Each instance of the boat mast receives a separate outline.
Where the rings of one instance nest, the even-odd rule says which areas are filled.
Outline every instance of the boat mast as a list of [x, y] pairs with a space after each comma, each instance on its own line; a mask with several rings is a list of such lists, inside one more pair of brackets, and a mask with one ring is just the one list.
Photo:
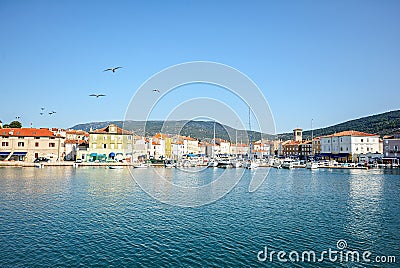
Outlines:
[[250, 140], [249, 147], [250, 155], [250, 159], [252, 159], [252, 139], [251, 124], [251, 114], [250, 105], [249, 108], [249, 125], [250, 137], [249, 135]]
[[215, 125], [215, 121], [214, 119], [213, 134], [213, 143], [212, 154], [212, 158], [214, 158], [214, 152], [216, 144], [215, 139], [216, 134]]
[[311, 155], [314, 156], [313, 143], [313, 119], [311, 119]]

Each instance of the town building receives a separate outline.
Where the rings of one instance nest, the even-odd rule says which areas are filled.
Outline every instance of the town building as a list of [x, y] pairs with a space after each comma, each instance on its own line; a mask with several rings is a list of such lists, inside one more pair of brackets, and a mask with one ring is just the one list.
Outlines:
[[52, 161], [59, 161], [64, 159], [65, 155], [65, 137], [55, 134], [50, 130], [46, 128], [0, 128], [0, 160], [8, 160], [32, 162], [39, 157], [44, 157], [49, 159]]
[[84, 150], [86, 151], [89, 145], [88, 141], [89, 139], [89, 133], [85, 131], [81, 130], [74, 130], [70, 129], [65, 131], [65, 138], [66, 136], [65, 145], [65, 160], [70, 161], [74, 161], [76, 160], [77, 152], [79, 149]]
[[313, 145], [313, 141], [309, 140], [308, 140], [301, 142], [299, 145], [299, 150], [298, 148], [299, 154], [299, 158], [302, 160], [306, 160], [313, 156], [313, 151], [312, 149]]
[[320, 155], [327, 159], [336, 159], [339, 161], [347, 161], [358, 162], [360, 154], [375, 153], [379, 153], [379, 136], [377, 135], [351, 130], [337, 133], [330, 135], [320, 137], [321, 143], [321, 151]]
[[89, 131], [89, 148], [85, 155], [80, 155], [78, 150], [78, 155], [82, 160], [89, 161], [102, 161], [132, 159], [133, 143], [133, 133], [129, 131], [123, 129], [113, 124], [111, 124], [106, 127], [92, 131]]
[[383, 158], [384, 162], [392, 164], [399, 164], [400, 158], [400, 133], [398, 133], [393, 135], [387, 136], [385, 136], [383, 140]]
[[319, 156], [321, 152], [321, 142], [320, 137], [315, 137], [314, 139], [313, 137], [312, 146], [312, 155], [316, 157], [320, 157]]

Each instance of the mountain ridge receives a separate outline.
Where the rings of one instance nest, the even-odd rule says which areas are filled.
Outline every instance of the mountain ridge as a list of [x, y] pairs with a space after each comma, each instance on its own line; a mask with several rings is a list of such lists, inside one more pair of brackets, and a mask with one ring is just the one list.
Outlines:
[[[134, 130], [137, 135], [148, 136], [152, 136], [160, 132], [167, 134], [178, 134], [195, 138], [201, 140], [205, 140], [213, 138], [214, 121], [191, 121], [187, 120], [169, 121], [165, 122], [161, 120], [147, 121], [148, 122], [138, 121], [117, 121], [103, 121], [78, 124], [72, 127], [72, 129], [79, 129], [87, 131], [94, 129], [102, 128], [112, 123], [129, 130]], [[347, 130], [353, 130], [375, 134], [384, 135], [392, 134], [400, 130], [400, 110], [391, 111], [350, 120], [330, 126], [313, 130], [313, 137], [327, 135]], [[226, 140], [242, 142], [248, 142], [250, 136], [248, 130], [238, 130], [226, 125], [215, 123], [217, 138], [221, 138]], [[274, 135], [261, 133], [256, 131], [251, 131], [252, 140], [258, 140], [262, 138], [272, 139], [276, 138], [284, 140], [292, 139], [293, 135], [291, 132]], [[311, 138], [311, 130], [304, 130], [302, 138], [307, 139]]]

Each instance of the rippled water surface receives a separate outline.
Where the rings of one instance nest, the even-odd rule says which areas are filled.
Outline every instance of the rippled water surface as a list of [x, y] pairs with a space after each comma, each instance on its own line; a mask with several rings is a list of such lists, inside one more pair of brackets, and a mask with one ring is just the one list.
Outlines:
[[[217, 202], [194, 208], [182, 208], [161, 203], [147, 195], [134, 181], [127, 169], [115, 170], [100, 168], [48, 168], [42, 169], [20, 168], [0, 168], [0, 267], [106, 266], [153, 267], [249, 267], [258, 266], [279, 267], [283, 265], [276, 256], [261, 263], [256, 256], [267, 247], [268, 251], [300, 252], [310, 250], [321, 252], [330, 248], [337, 250], [337, 240], [346, 240], [348, 250], [372, 252], [371, 263], [355, 262], [332, 262], [328, 260], [319, 263], [301, 262], [287, 262], [285, 266], [312, 267], [398, 267], [400, 263], [400, 178], [398, 170], [287, 170], [271, 170], [266, 180], [256, 192], [248, 193], [248, 187], [252, 171], [245, 170], [243, 177], [233, 190]], [[163, 176], [183, 185], [188, 184], [204, 185], [215, 179], [224, 172], [235, 175], [239, 170], [206, 169], [197, 173], [189, 173], [174, 169], [159, 169]], [[146, 170], [132, 170], [135, 176], [145, 177], [159, 189], [163, 190], [163, 184]], [[383, 256], [396, 256], [397, 263], [384, 265], [374, 262], [374, 257]]]

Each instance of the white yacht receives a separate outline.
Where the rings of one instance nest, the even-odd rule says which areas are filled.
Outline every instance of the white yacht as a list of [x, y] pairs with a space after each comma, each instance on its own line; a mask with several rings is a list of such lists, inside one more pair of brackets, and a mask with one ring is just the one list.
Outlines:
[[285, 159], [282, 164], [282, 168], [289, 169], [295, 168], [294, 167], [294, 160], [290, 159]]
[[311, 170], [315, 169], [318, 169], [319, 166], [317, 162], [307, 162], [306, 167], [308, 169], [313, 169]]

